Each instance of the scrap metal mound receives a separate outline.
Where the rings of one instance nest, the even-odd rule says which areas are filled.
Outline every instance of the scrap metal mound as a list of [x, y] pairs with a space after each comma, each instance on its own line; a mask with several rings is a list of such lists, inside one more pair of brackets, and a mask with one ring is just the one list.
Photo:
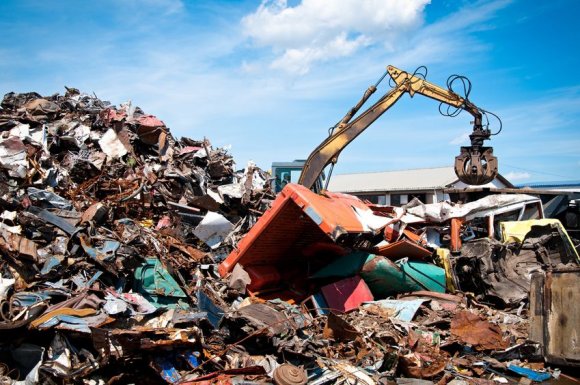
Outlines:
[[161, 120], [128, 103], [119, 107], [68, 87], [64, 95], [42, 96], [36, 93], [8, 93], [1, 102], [0, 117], [0, 351], [0, 381], [25, 380], [34, 383], [84, 382], [92, 378], [113, 379], [123, 382], [141, 379], [155, 383], [165, 376], [166, 349], [190, 370], [202, 349], [202, 330], [208, 318], [195, 311], [205, 293], [218, 299], [228, 293], [217, 294], [204, 284], [206, 277], [215, 278], [211, 265], [230, 252], [232, 247], [268, 206], [273, 196], [267, 174], [251, 163], [243, 171], [236, 171], [233, 158], [226, 150], [212, 147], [208, 139], [174, 138]]
[[[544, 368], [538, 344], [528, 339], [529, 321], [526, 305], [530, 279], [520, 275], [543, 274], [545, 268], [570, 263], [576, 280], [578, 256], [574, 249], [562, 248], [563, 235], [558, 228], [535, 229], [513, 257], [502, 244], [487, 239], [464, 243], [463, 254], [450, 256], [448, 219], [531, 198], [526, 196], [501, 197], [459, 207], [448, 205], [409, 205], [405, 208], [378, 207], [350, 195], [327, 192], [319, 196], [303, 186], [288, 184], [276, 198], [270, 187], [270, 176], [251, 163], [239, 172], [226, 150], [212, 147], [209, 140], [175, 139], [161, 120], [128, 103], [118, 107], [69, 87], [64, 95], [6, 94], [0, 106], [0, 384], [211, 384], [321, 384], [336, 383], [361, 384], [488, 384], [507, 381], [508, 369], [531, 378], [551, 376]], [[535, 306], [541, 306], [553, 280], [550, 274], [535, 278]], [[548, 313], [533, 328], [540, 341]], [[571, 299], [577, 292], [572, 285], [563, 285]], [[489, 306], [492, 298], [503, 298], [503, 306]]]

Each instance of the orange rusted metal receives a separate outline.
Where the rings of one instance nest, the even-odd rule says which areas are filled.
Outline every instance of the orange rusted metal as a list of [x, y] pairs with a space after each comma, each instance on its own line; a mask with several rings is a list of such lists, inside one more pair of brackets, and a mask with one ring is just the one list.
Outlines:
[[313, 251], [323, 249], [336, 249], [335, 241], [342, 236], [370, 232], [360, 221], [353, 208], [369, 212], [369, 207], [356, 197], [345, 194], [327, 192], [323, 195], [319, 195], [300, 185], [294, 184], [288, 184], [278, 195], [271, 208], [259, 220], [250, 231], [239, 243], [236, 249], [219, 265], [219, 273], [224, 276], [231, 272], [236, 264], [240, 263], [244, 266], [270, 264], [275, 264], [287, 258], [296, 258], [309, 250]]
[[464, 222], [464, 218], [451, 218], [451, 252], [455, 253], [460, 251], [462, 246], [461, 233], [461, 229]]

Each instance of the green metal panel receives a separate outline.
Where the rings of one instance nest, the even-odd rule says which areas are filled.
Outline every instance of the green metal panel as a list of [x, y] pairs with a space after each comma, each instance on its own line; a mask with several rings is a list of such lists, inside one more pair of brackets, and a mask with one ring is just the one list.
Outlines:
[[376, 299], [383, 298], [401, 293], [423, 290], [427, 290], [439, 292], [445, 292], [445, 274], [444, 269], [434, 265], [423, 262], [413, 261], [406, 259], [402, 259], [395, 263], [384, 257], [380, 256], [375, 256], [365, 264], [360, 274], [371, 290]]
[[365, 264], [374, 258], [374, 255], [366, 252], [358, 251], [338, 258], [315, 273], [310, 277], [315, 278], [327, 278], [332, 277], [343, 278], [353, 276], [359, 273]]
[[422, 290], [426, 290], [438, 292], [445, 292], [445, 270], [433, 264], [417, 261], [411, 261], [406, 258], [394, 262], [384, 257], [361, 251], [357, 251], [342, 257], [338, 258], [315, 273], [310, 278], [327, 278], [334, 277], [339, 278], [350, 277], [359, 273], [371, 290], [376, 299], [388, 297], [396, 294]]
[[135, 278], [134, 286], [134, 290], [141, 294], [157, 308], [176, 308], [189, 309], [189, 306], [184, 299], [188, 297], [159, 260], [155, 258], [148, 258], [142, 265], [136, 269], [134, 274]]

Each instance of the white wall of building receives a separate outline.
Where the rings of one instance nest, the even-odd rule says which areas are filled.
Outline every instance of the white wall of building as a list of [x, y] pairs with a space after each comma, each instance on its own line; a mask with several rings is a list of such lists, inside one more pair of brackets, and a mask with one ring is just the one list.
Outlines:
[[469, 185], [462, 182], [458, 180], [453, 184], [453, 188], [459, 188], [457, 189], [466, 188], [504, 188], [508, 187], [497, 178], [495, 178], [495, 179], [488, 183], [484, 185]]

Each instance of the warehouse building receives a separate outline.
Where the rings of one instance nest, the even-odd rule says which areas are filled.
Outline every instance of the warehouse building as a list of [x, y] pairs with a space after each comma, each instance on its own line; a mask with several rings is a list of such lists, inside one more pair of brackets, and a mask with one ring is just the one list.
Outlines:
[[328, 189], [332, 191], [352, 194], [374, 203], [398, 206], [405, 204], [415, 197], [426, 203], [432, 203], [450, 199], [447, 189], [464, 189], [468, 192], [470, 188], [488, 188], [495, 189], [514, 188], [513, 184], [499, 174], [494, 180], [484, 186], [469, 186], [459, 180], [454, 171], [453, 166], [448, 167], [428, 168], [393, 171], [358, 173], [335, 175], [331, 178]]

